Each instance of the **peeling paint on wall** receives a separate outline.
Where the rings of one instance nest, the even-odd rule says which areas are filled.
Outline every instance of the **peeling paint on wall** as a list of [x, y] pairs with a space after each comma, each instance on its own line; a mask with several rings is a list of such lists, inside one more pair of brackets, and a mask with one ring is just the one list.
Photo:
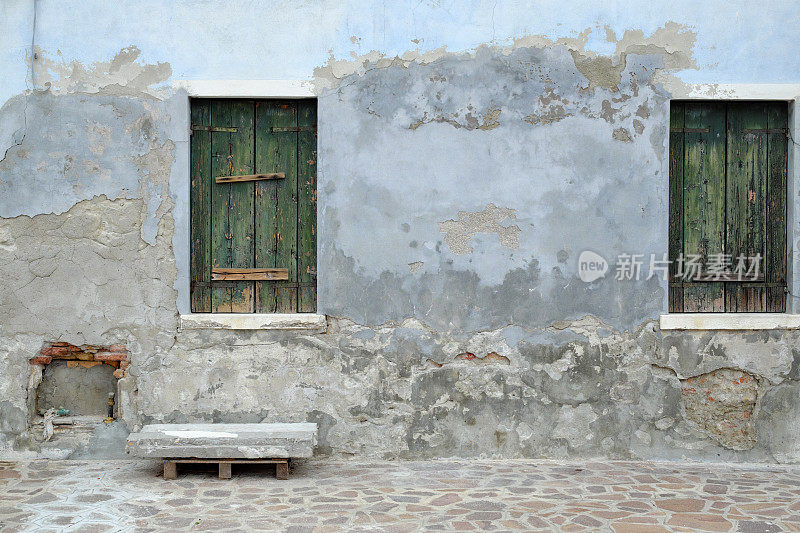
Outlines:
[[[518, 48], [542, 48], [563, 47], [571, 52], [575, 66], [588, 81], [588, 89], [596, 87], [617, 91], [628, 54], [651, 55], [662, 58], [662, 64], [659, 68], [668, 71], [674, 71], [697, 67], [692, 51], [695, 45], [696, 33], [691, 29], [675, 22], [668, 22], [647, 37], [642, 30], [627, 30], [619, 40], [610, 28], [605, 28], [606, 40], [617, 45], [613, 54], [606, 56], [587, 50], [586, 46], [593, 29], [588, 27], [576, 37], [553, 39], [539, 35], [528, 35], [514, 39], [509, 46], [495, 45], [491, 48], [508, 55]], [[394, 57], [388, 57], [374, 50], [349, 60], [330, 58], [325, 66], [315, 69], [314, 78], [319, 90], [335, 88], [342, 80], [351, 75], [362, 75], [370, 70], [399, 66], [406, 69], [413, 64], [426, 65], [446, 57], [463, 57], [469, 53], [448, 52], [445, 47], [427, 51], [409, 51]], [[475, 52], [476, 56], [484, 53], [488, 45], [481, 45]]]
[[423, 116], [410, 125], [409, 129], [414, 130], [425, 124], [433, 122], [447, 123], [457, 128], [463, 128], [469, 130], [475, 129], [486, 130], [494, 129], [500, 125], [498, 119], [502, 110], [494, 107], [487, 110], [480, 119], [473, 115], [473, 109], [469, 105], [461, 118], [459, 111], [449, 115], [436, 115], [429, 117], [426, 112]]
[[[570, 49], [582, 49], [583, 38], [573, 42], [527, 39], [512, 46], [481, 46], [473, 53], [413, 54], [392, 60], [371, 55], [335, 65], [339, 85], [320, 96], [320, 225], [332, 233], [320, 242], [320, 272], [329, 272], [326, 284], [320, 287], [320, 310], [371, 324], [412, 316], [439, 327], [494, 327], [504, 320], [533, 320], [538, 326], [564, 313], [591, 312], [630, 328], [661, 310], [665, 288], [659, 286], [591, 287], [574, 281], [575, 265], [558, 259], [590, 249], [611, 258], [634, 249], [643, 254], [664, 250], [667, 243], [656, 222], [667, 215], [662, 186], [668, 96], [652, 83], [653, 73], [664, 66], [660, 56], [627, 54], [615, 90], [594, 86], [576, 68]], [[487, 200], [515, 213], [514, 222], [485, 221], [471, 209], [453, 218], [452, 205], [486, 205]], [[469, 113], [478, 116], [491, 108], [502, 111], [492, 129], [469, 128], [463, 120]], [[408, 263], [423, 261], [426, 268], [409, 282]], [[394, 231], [400, 221], [414, 221], [408, 232]], [[367, 244], [359, 228], [369, 226], [371, 238]], [[430, 234], [434, 228], [444, 235], [438, 239]], [[616, 207], [611, 211], [600, 207], [610, 202]], [[409, 123], [425, 125], [409, 130]], [[438, 303], [449, 302], [445, 312]]]
[[444, 241], [452, 252], [456, 254], [468, 254], [475, 250], [468, 244], [472, 237], [479, 233], [496, 234], [501, 246], [514, 249], [519, 247], [519, 234], [521, 230], [518, 226], [512, 224], [508, 225], [502, 225], [503, 221], [516, 219], [516, 211], [512, 209], [500, 208], [490, 203], [484, 210], [473, 212], [459, 211], [457, 220], [447, 220], [438, 223], [440, 231], [445, 234]]
[[628, 130], [624, 128], [616, 128], [613, 133], [613, 139], [624, 142], [632, 142], [631, 136]]
[[[580, 49], [571, 50], [577, 69], [588, 79], [591, 87], [601, 87], [615, 92], [618, 88], [628, 54], [651, 55], [660, 57], [663, 61], [662, 69], [672, 71], [698, 67], [691, 55], [697, 35], [688, 28], [674, 22], [668, 22], [664, 27], [657, 30], [649, 37], [645, 37], [642, 30], [627, 30], [619, 40], [610, 28], [606, 28], [607, 40], [616, 44], [616, 50], [610, 57], [594, 53], [587, 53], [583, 50], [586, 41], [584, 40]], [[584, 39], [588, 38], [588, 31], [583, 34]]]
[[[171, 195], [167, 186], [174, 147], [175, 127], [169, 120], [170, 113], [177, 108], [175, 101], [155, 99], [166, 95], [154, 86], [169, 77], [169, 64], [146, 65], [135, 62], [140, 52], [134, 47], [123, 50], [108, 62], [98, 62], [87, 68], [75, 62], [68, 64], [54, 62], [40, 49], [36, 60], [46, 66], [48, 89], [15, 96], [0, 109], [0, 124], [10, 123], [21, 113], [24, 119], [0, 163], [0, 192], [4, 200], [0, 205], [0, 217], [64, 212], [80, 201], [103, 195], [109, 198], [143, 198], [148, 206], [147, 219], [143, 232], [146, 241], [153, 244], [153, 232], [161, 217], [172, 206], [162, 203]], [[148, 175], [149, 185], [140, 179]]]
[[54, 93], [89, 94], [117, 97], [124, 96], [130, 97], [162, 99], [166, 94], [160, 86], [172, 76], [172, 69], [168, 63], [146, 64], [137, 61], [141, 53], [137, 46], [129, 46], [119, 51], [114, 57], [107, 61], [98, 61], [86, 66], [75, 60], [67, 62], [62, 58], [60, 52], [56, 52], [57, 59], [51, 59], [47, 52], [36, 47], [34, 53], [35, 59], [28, 55], [28, 60], [35, 72], [35, 78], [38, 86]]
[[[495, 456], [643, 458], [797, 462], [800, 413], [797, 332], [659, 332], [654, 320], [663, 309], [666, 285], [658, 279], [620, 284], [606, 278], [587, 285], [576, 276], [575, 259], [586, 249], [610, 259], [619, 253], [659, 253], [665, 251], [668, 101], [683, 85], [677, 71], [701, 68], [695, 54], [700, 30], [669, 22], [651, 31], [605, 29], [606, 52], [595, 52], [598, 27], [563, 37], [525, 36], [504, 44], [499, 39], [467, 51], [370, 52], [318, 66], [313, 77], [319, 96], [319, 312], [330, 314], [327, 332], [180, 330], [174, 285], [181, 278], [188, 287], [188, 233], [176, 231], [188, 214], [186, 94], [169, 89], [174, 62], [185, 58], [139, 44], [154, 61], [129, 43], [108, 57], [83, 60], [37, 49], [32, 65], [36, 86], [4, 103], [0, 115], [0, 273], [5, 281], [0, 301], [0, 451], [56, 453], [38, 440], [27, 420], [30, 384], [41, 378], [28, 362], [46, 341], [128, 345], [131, 359], [130, 374], [119, 382], [119, 405], [128, 430], [147, 422], [217, 422], [314, 421], [320, 425], [320, 454], [395, 458]], [[371, 40], [348, 31], [348, 42], [359, 49]]]

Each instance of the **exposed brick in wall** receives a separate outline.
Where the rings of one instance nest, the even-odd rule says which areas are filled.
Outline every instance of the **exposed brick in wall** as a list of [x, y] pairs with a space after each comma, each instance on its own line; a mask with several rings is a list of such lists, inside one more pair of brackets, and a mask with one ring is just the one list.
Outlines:
[[752, 417], [758, 396], [758, 383], [753, 375], [737, 369], [720, 369], [702, 375], [683, 380], [682, 393], [682, 401], [687, 419], [695, 423], [719, 443], [731, 449], [746, 450], [753, 448], [757, 442]]
[[[493, 351], [482, 357], [478, 356], [471, 352], [464, 352], [459, 354], [454, 357], [453, 362], [464, 362], [476, 364], [499, 364], [506, 365], [510, 364], [510, 359]], [[426, 361], [431, 367], [440, 368], [450, 361], [438, 362], [430, 358]]]
[[125, 346], [121, 344], [113, 344], [109, 346], [86, 345], [78, 346], [63, 342], [53, 342], [41, 350], [39, 355], [30, 359], [28, 363], [43, 366], [49, 364], [54, 360], [66, 360], [68, 367], [73, 368], [79, 366], [87, 368], [100, 364], [106, 364], [111, 366], [115, 369], [113, 375], [118, 379], [125, 377], [129, 366], [128, 352]]

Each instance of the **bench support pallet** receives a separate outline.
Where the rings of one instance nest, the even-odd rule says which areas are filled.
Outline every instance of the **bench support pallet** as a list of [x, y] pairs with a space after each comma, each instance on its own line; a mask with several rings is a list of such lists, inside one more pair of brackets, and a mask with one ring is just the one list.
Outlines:
[[288, 480], [289, 472], [288, 468], [289, 464], [289, 458], [267, 459], [208, 459], [186, 458], [170, 458], [164, 460], [164, 470], [163, 475], [165, 480], [172, 480], [177, 478], [177, 463], [192, 464], [219, 464], [219, 479], [230, 479], [232, 464], [276, 464], [276, 478], [280, 480]]

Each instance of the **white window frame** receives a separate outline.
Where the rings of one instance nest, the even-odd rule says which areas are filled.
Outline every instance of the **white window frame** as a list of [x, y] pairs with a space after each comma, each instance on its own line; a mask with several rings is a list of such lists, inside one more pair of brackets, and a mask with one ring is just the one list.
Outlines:
[[183, 99], [182, 110], [177, 118], [184, 134], [176, 140], [176, 156], [172, 173], [171, 188], [175, 193], [176, 204], [174, 209], [175, 231], [173, 246], [178, 273], [175, 285], [178, 295], [177, 305], [180, 316], [180, 329], [275, 330], [285, 330], [313, 332], [324, 332], [328, 324], [325, 315], [310, 313], [282, 314], [251, 313], [245, 314], [219, 313], [191, 313], [190, 267], [190, 154], [191, 98], [299, 99], [319, 97], [312, 82], [305, 80], [174, 80], [172, 87], [178, 97]]
[[[797, 146], [789, 141], [787, 168], [787, 286], [788, 291], [786, 313], [667, 313], [660, 316], [659, 323], [662, 330], [749, 330], [800, 329], [800, 263], [800, 230], [796, 226], [800, 218], [800, 202], [795, 200], [800, 192], [800, 153]], [[747, 100], [784, 101], [789, 103], [789, 130], [791, 139], [796, 139], [800, 130], [800, 113], [796, 112], [800, 98], [800, 84], [686, 84], [674, 89], [671, 98], [677, 100], [700, 100], [733, 101]], [[663, 231], [668, 234], [667, 223], [665, 219]], [[668, 309], [667, 297], [665, 293], [664, 306]]]

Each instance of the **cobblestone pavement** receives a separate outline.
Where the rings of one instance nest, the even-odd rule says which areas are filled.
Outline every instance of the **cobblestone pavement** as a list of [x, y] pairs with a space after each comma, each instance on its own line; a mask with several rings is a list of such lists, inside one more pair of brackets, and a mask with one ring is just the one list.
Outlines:
[[163, 481], [160, 463], [141, 461], [40, 461], [0, 464], [0, 528], [4, 531], [113, 531], [202, 530], [225, 531], [272, 530], [305, 531], [535, 530], [642, 532], [671, 531], [729, 531], [752, 532], [800, 531], [800, 468], [713, 465], [692, 463], [489, 461], [374, 462], [370, 463], [319, 461], [295, 464], [289, 481], [275, 480], [273, 466], [234, 466], [233, 480], [220, 480], [206, 467], [180, 467], [177, 481]]

